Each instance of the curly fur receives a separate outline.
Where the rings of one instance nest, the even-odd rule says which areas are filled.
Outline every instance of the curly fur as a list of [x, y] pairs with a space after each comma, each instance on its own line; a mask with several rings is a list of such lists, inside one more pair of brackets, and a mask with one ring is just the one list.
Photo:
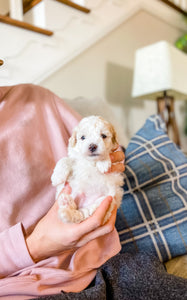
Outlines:
[[[116, 133], [114, 127], [104, 119], [98, 116], [91, 116], [82, 119], [78, 125], [74, 130], [69, 142], [68, 149], [68, 156], [58, 161], [51, 178], [53, 186], [57, 187], [56, 200], [58, 197], [59, 209], [59, 216], [63, 222], [70, 222], [79, 223], [88, 217], [93, 214], [93, 213], [106, 196], [110, 195], [113, 197], [113, 201], [109, 210], [105, 218], [105, 222], [109, 218], [113, 209], [115, 203], [120, 206], [123, 193], [122, 184], [123, 186], [124, 175], [116, 172], [111, 173], [107, 173], [111, 166], [110, 154], [118, 145]], [[66, 182], [70, 184], [72, 191], [71, 195], [65, 194], [61, 192]]]

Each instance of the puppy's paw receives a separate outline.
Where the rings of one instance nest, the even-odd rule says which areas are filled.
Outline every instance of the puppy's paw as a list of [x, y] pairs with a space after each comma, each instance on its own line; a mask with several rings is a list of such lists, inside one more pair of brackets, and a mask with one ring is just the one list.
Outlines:
[[59, 208], [63, 208], [61, 209], [69, 207], [70, 209], [75, 210], [77, 209], [77, 207], [72, 197], [71, 196], [71, 195], [63, 193], [61, 193], [58, 197], [58, 202]]
[[69, 158], [61, 158], [57, 163], [54, 169], [53, 173], [51, 177], [51, 181], [53, 186], [56, 186], [67, 181], [67, 179], [71, 171], [71, 162]]
[[82, 213], [82, 214], [84, 218], [85, 219], [86, 219], [92, 215], [95, 211], [98, 206], [99, 205], [94, 204], [93, 205], [89, 207], [85, 207], [78, 210]]
[[61, 206], [58, 211], [59, 218], [60, 218], [63, 223], [71, 223], [72, 221], [72, 209], [68, 207], [63, 207]]
[[58, 214], [63, 223], [79, 223], [85, 219], [84, 215], [81, 211], [77, 210], [77, 207], [73, 199], [70, 195], [62, 193], [59, 197], [58, 199], [58, 203], [59, 207]]
[[84, 217], [82, 213], [78, 210], [73, 209], [69, 207], [63, 207], [65, 208], [60, 207], [58, 212], [59, 216], [63, 223], [79, 223], [84, 220]]
[[109, 160], [99, 161], [96, 163], [96, 166], [98, 170], [102, 173], [106, 173], [111, 167], [111, 163], [110, 158]]
[[114, 200], [113, 200], [105, 216], [103, 223], [104, 224], [110, 219], [111, 215], [115, 205], [116, 205], [116, 201]]

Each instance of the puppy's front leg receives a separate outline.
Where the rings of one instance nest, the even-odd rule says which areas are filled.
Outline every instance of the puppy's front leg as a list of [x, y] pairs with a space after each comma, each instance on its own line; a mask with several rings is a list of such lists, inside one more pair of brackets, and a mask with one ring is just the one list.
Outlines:
[[55, 186], [56, 186], [62, 183], [65, 183], [65, 180], [66, 182], [71, 171], [72, 161], [70, 158], [65, 157], [65, 158], [60, 159], [57, 163], [54, 169], [53, 173], [51, 177], [52, 185]]
[[94, 204], [91, 206], [87, 207], [79, 209], [79, 210], [82, 214], [84, 218], [85, 219], [86, 219], [94, 213], [96, 209], [99, 205]]
[[104, 174], [105, 173], [111, 168], [111, 161], [109, 157], [108, 159], [104, 160], [97, 161], [96, 166], [99, 171]]

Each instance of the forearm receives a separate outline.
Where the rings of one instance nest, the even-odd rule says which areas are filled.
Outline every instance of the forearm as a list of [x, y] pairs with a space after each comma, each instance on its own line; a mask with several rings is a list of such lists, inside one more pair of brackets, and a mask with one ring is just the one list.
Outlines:
[[19, 223], [14, 226], [0, 233], [0, 277], [2, 278], [12, 274], [20, 270], [33, 264], [35, 264], [34, 263], [28, 251], [25, 241], [23, 230], [21, 223]]

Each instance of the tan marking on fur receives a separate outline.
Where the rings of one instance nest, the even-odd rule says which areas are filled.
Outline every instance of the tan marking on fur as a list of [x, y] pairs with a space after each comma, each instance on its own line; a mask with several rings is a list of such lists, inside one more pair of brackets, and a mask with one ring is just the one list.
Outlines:
[[75, 147], [75, 146], [77, 142], [77, 132], [75, 128], [72, 134], [72, 135], [69, 140], [69, 144], [71, 147]]

